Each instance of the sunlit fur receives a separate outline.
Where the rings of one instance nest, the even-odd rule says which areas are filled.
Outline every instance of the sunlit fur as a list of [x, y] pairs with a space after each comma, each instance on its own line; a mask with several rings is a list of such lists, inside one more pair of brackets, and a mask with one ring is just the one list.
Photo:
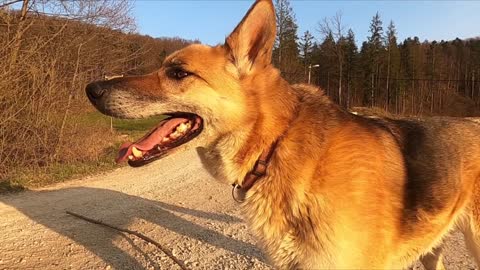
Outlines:
[[[135, 118], [178, 111], [196, 113], [204, 119], [204, 133], [187, 145], [196, 147], [205, 167], [217, 178], [231, 184], [240, 184], [257, 159], [275, 141], [279, 141], [265, 176], [259, 180], [247, 194], [243, 207], [252, 231], [260, 241], [273, 264], [281, 268], [363, 269], [402, 269], [421, 257], [427, 269], [441, 268], [440, 252], [442, 239], [451, 230], [458, 227], [465, 233], [469, 248], [478, 264], [480, 257], [480, 125], [470, 120], [437, 118], [421, 120], [370, 119], [348, 113], [331, 102], [320, 89], [305, 85], [289, 85], [271, 64], [271, 54], [275, 33], [275, 17], [271, 1], [261, 0], [257, 2], [222, 46], [192, 45], [169, 56], [159, 70], [146, 76], [118, 78], [100, 83], [107, 91], [94, 105], [103, 112], [118, 117]], [[180, 80], [168, 76], [169, 67], [178, 65], [192, 74]], [[435, 248], [435, 254], [428, 253]]]

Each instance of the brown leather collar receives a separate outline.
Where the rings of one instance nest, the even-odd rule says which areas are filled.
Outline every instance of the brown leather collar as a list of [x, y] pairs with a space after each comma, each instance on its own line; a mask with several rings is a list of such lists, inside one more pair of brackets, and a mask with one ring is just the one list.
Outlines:
[[[264, 150], [260, 156], [255, 163], [253, 168], [245, 177], [241, 187], [239, 184], [233, 184], [232, 195], [234, 200], [238, 202], [244, 202], [246, 193], [258, 180], [266, 175], [267, 168], [271, 158], [276, 149], [278, 142], [282, 139], [284, 135], [281, 135], [277, 140], [273, 142], [269, 148]], [[297, 117], [299, 112], [299, 106], [296, 106], [294, 110], [293, 116], [289, 123], [285, 132], [287, 132], [288, 128]]]
[[278, 141], [275, 141], [269, 148], [268, 150], [264, 150], [260, 156], [255, 163], [252, 170], [248, 173], [246, 175], [243, 181], [241, 186], [237, 184], [233, 184], [232, 195], [235, 201], [240, 202], [244, 202], [246, 192], [261, 178], [265, 176], [269, 162], [276, 148]]

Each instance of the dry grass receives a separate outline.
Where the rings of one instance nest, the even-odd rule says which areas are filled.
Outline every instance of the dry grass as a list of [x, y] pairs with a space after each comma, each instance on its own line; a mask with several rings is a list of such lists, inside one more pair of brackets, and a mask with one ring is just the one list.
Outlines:
[[[179, 39], [159, 40], [132, 34], [122, 33], [119, 29], [131, 29], [126, 12], [128, 1], [109, 0], [93, 1], [88, 0], [57, 7], [68, 13], [61, 17], [45, 16], [32, 11], [41, 10], [41, 6], [32, 6], [19, 12], [15, 12], [0, 8], [0, 190], [42, 185], [114, 167], [113, 160], [117, 147], [126, 135], [134, 135], [144, 132], [149, 128], [145, 123], [152, 124], [156, 120], [148, 120], [144, 122], [114, 121], [114, 127], [110, 128], [110, 119], [94, 112], [84, 93], [85, 85], [91, 81], [101, 79], [104, 75], [145, 73], [160, 65], [165, 55], [190, 43]], [[87, 13], [102, 5], [107, 5], [95, 14]], [[53, 3], [53, 2], [34, 2], [39, 5]], [[133, 132], [124, 131], [133, 127]], [[23, 0], [29, 6], [32, 2]]]
[[350, 111], [360, 115], [371, 116], [384, 117], [393, 118], [395, 115], [391, 113], [390, 113], [383, 109], [378, 107], [354, 107], [350, 109]]
[[446, 94], [445, 107], [442, 111], [437, 111], [432, 113], [428, 108], [428, 104], [426, 104], [424, 108], [414, 114], [406, 112], [402, 114], [397, 114], [393, 112], [387, 112], [384, 108], [376, 107], [354, 107], [350, 108], [350, 112], [355, 112], [361, 115], [382, 117], [395, 118], [413, 117], [426, 116], [438, 116], [461, 117], [473, 117], [478, 116], [480, 112], [477, 106], [474, 101], [468, 98], [462, 96], [454, 92], [453, 88], [450, 93]]

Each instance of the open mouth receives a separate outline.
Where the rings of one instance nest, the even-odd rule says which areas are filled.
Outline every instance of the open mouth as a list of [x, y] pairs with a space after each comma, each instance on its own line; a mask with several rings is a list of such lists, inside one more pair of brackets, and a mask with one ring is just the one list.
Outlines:
[[200, 134], [203, 128], [203, 122], [202, 118], [195, 114], [187, 113], [173, 113], [171, 114], [167, 114], [169, 117], [160, 122], [157, 126], [139, 140], [133, 143], [128, 142], [123, 144], [120, 148], [116, 161], [118, 163], [128, 160], [128, 164], [133, 167], [139, 167], [165, 156], [170, 150], [188, 142]]

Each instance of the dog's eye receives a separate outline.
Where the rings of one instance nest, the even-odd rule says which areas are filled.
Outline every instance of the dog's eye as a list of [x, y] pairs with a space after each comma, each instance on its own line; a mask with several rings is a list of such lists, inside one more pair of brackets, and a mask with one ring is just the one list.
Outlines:
[[167, 74], [170, 78], [178, 80], [182, 79], [190, 75], [190, 73], [182, 69], [178, 68], [175, 68], [168, 71]]

